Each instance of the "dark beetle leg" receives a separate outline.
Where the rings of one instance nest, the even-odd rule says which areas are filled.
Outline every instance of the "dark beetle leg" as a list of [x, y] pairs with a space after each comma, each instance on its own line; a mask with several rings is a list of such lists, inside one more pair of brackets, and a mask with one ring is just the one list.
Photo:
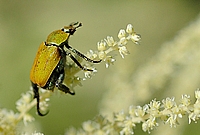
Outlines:
[[68, 93], [72, 95], [75, 95], [75, 93], [70, 91], [70, 89], [66, 86], [63, 84], [62, 84], [64, 79], [64, 75], [65, 75], [64, 69], [63, 69], [60, 74], [58, 80], [56, 82], [56, 87], [58, 87], [58, 89], [66, 93]]
[[39, 103], [40, 103], [39, 91], [37, 90], [39, 90], [36, 84], [32, 83], [33, 90], [34, 94], [34, 100], [36, 97], [37, 103], [37, 111], [40, 116], [44, 116], [48, 114], [48, 112], [44, 114], [43, 115], [40, 111]]
[[79, 66], [82, 70], [87, 71], [94, 71], [92, 69], [88, 69], [84, 67], [78, 62], [76, 58], [74, 58], [74, 56], [70, 53], [66, 54]]
[[71, 51], [72, 52], [76, 54], [81, 57], [87, 61], [88, 61], [92, 63], [99, 63], [103, 60], [93, 60], [87, 57], [81, 53], [77, 50], [72, 48], [68, 43], [65, 43], [65, 47]]

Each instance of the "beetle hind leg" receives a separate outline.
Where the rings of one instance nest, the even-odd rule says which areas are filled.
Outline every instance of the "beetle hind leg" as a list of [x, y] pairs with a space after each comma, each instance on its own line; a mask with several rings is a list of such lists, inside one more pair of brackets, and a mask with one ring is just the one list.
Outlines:
[[64, 74], [64, 69], [63, 69], [60, 74], [58, 80], [56, 82], [56, 87], [58, 87], [58, 89], [66, 93], [68, 93], [72, 95], [75, 95], [75, 93], [70, 91], [70, 89], [65, 85], [61, 83], [63, 83], [65, 72]]
[[39, 90], [36, 84], [32, 83], [33, 90], [34, 94], [34, 100], [36, 97], [37, 103], [37, 111], [38, 115], [43, 116], [47, 115], [48, 113], [48, 112], [44, 114], [40, 112], [40, 106], [39, 105], [40, 101]]

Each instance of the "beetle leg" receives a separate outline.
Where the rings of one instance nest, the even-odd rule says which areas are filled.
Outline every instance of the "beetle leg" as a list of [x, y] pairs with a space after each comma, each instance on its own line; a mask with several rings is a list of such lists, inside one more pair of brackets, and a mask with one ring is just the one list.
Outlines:
[[71, 53], [67, 53], [68, 56], [79, 66], [82, 70], [87, 71], [94, 71], [91, 69], [89, 69], [82, 66], [78, 61]]
[[34, 100], [36, 97], [37, 103], [37, 111], [40, 116], [44, 116], [48, 114], [48, 112], [44, 114], [43, 115], [40, 111], [39, 103], [40, 101], [39, 90], [37, 86], [37, 84], [32, 83], [33, 90], [34, 94]]
[[63, 82], [65, 73], [64, 74], [64, 69], [63, 69], [60, 74], [58, 80], [56, 82], [56, 87], [58, 87], [58, 89], [66, 93], [68, 93], [72, 95], [75, 95], [75, 93], [70, 91], [70, 89], [66, 86], [63, 84], [61, 83]]
[[72, 48], [70, 45], [66, 44], [65, 43], [66, 48], [70, 50], [72, 52], [76, 54], [81, 57], [87, 61], [91, 62], [92, 63], [99, 63], [103, 60], [96, 60], [98, 61], [90, 59], [81, 53], [77, 50]]

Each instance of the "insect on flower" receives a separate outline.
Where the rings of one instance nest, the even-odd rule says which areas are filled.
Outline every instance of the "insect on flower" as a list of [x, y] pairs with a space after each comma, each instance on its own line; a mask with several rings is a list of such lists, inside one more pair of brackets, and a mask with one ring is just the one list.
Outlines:
[[[69, 56], [82, 70], [87, 71], [94, 71], [92, 70], [82, 66], [78, 61], [72, 54], [72, 53], [76, 54], [87, 61], [94, 63], [98, 63], [102, 61], [101, 60], [97, 60], [97, 61], [90, 59], [75, 49], [72, 48], [68, 43], [69, 37], [74, 34], [77, 28], [78, 28], [83, 25], [81, 24], [83, 23], [75, 22], [77, 23], [72, 23], [68, 26], [66, 26], [60, 30], [56, 30], [49, 34], [46, 41], [41, 43], [38, 50], [30, 73], [30, 78], [32, 85], [32, 86], [34, 93], [34, 98], [36, 98], [37, 102], [37, 111], [40, 116], [45, 116], [48, 112], [44, 114], [40, 112], [40, 108], [39, 104], [40, 100], [39, 91], [39, 87], [40, 87], [47, 90], [51, 90], [53, 91], [55, 87], [64, 92], [73, 95], [76, 93], [70, 91], [70, 90], [67, 86], [63, 84], [63, 81], [65, 76], [65, 72], [66, 56]], [[65, 46], [66, 50], [63, 50]]]

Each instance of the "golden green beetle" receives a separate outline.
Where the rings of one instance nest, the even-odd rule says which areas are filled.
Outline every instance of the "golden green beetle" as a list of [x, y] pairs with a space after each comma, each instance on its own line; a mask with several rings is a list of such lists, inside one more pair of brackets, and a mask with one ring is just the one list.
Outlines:
[[[69, 56], [82, 70], [89, 71], [93, 71], [93, 70], [85, 68], [79, 63], [71, 53], [72, 52], [76, 54], [81, 57], [87, 61], [94, 63], [98, 63], [102, 61], [101, 60], [97, 61], [92, 60], [88, 58], [84, 55], [75, 49], [73, 49], [68, 43], [69, 36], [74, 34], [74, 33], [78, 27], [82, 26], [82, 24], [78, 22], [74, 23], [72, 23], [68, 26], [66, 26], [63, 28], [59, 30], [54, 31], [48, 35], [46, 42], [42, 42], [38, 50], [30, 73], [30, 78], [32, 85], [34, 93], [34, 98], [36, 98], [37, 102], [37, 111], [40, 116], [44, 116], [48, 113], [44, 114], [40, 112], [39, 101], [40, 100], [39, 93], [39, 87], [49, 90], [53, 90], [56, 87], [60, 90], [64, 92], [73, 95], [76, 93], [71, 92], [69, 88], [65, 85], [63, 83], [65, 72], [66, 56]], [[64, 46], [69, 50], [70, 51], [64, 51]]]

